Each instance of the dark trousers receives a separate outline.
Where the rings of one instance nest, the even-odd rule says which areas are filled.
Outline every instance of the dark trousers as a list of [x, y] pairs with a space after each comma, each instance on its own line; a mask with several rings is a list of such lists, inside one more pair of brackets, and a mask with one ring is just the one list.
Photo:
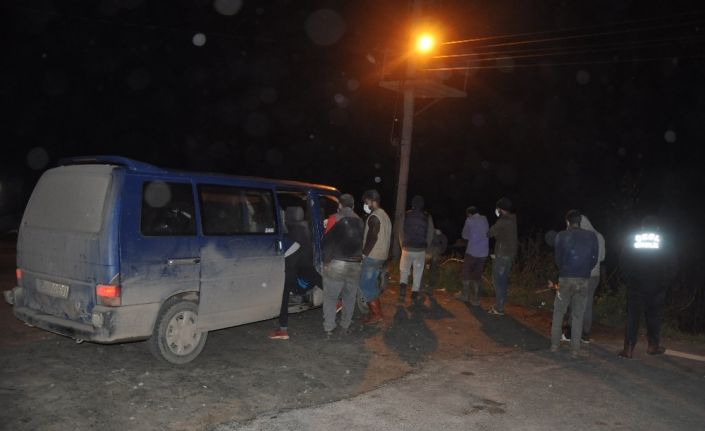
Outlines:
[[303, 289], [298, 283], [299, 276], [303, 278], [312, 286], [314, 285], [322, 287], [322, 279], [320, 274], [310, 265], [305, 265], [297, 259], [286, 258], [285, 263], [285, 280], [279, 318], [279, 324], [282, 329], [288, 327], [288, 310], [290, 293], [303, 294], [308, 290]]
[[625, 338], [625, 343], [635, 345], [637, 340], [640, 322], [642, 315], [646, 317], [647, 337], [650, 344], [658, 345], [660, 341], [661, 311], [665, 297], [664, 292], [655, 292], [636, 290], [628, 290], [627, 305], [627, 322]]

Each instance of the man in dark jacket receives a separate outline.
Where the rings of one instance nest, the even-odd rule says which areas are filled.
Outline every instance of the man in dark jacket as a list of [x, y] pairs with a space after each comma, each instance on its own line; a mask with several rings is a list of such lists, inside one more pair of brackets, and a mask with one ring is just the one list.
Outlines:
[[599, 251], [598, 240], [595, 233], [580, 228], [582, 216], [578, 210], [570, 210], [566, 216], [567, 230], [560, 232], [555, 238], [555, 262], [559, 271], [559, 286], [555, 297], [553, 317], [551, 331], [551, 351], [558, 351], [561, 335], [563, 318], [569, 306], [572, 311], [571, 355], [577, 358], [580, 348], [582, 331], [583, 315], [587, 298], [589, 280], [592, 268], [597, 264]]
[[323, 282], [324, 296], [323, 300], [324, 330], [328, 336], [332, 335], [332, 331], [336, 328], [336, 306], [339, 298], [342, 298], [342, 310], [340, 322], [340, 326], [345, 333], [350, 325], [352, 320], [359, 280], [364, 226], [362, 219], [353, 211], [354, 199], [351, 194], [343, 194], [339, 200], [339, 208], [334, 226], [322, 238]]
[[489, 229], [488, 236], [495, 239], [494, 251], [492, 269], [492, 278], [493, 284], [496, 294], [496, 303], [487, 311], [491, 314], [498, 315], [504, 315], [504, 307], [507, 299], [509, 277], [513, 261], [515, 259], [518, 248], [518, 239], [516, 215], [511, 212], [512, 204], [508, 198], [504, 197], [497, 202], [496, 207], [495, 214], [498, 218], [497, 222]]
[[648, 340], [647, 354], [655, 355], [664, 353], [665, 349], [660, 344], [660, 315], [665, 299], [667, 287], [673, 280], [677, 271], [677, 265], [674, 252], [663, 239], [658, 221], [655, 217], [650, 216], [645, 218], [642, 222], [641, 230], [631, 238], [626, 246], [621, 268], [622, 276], [627, 285], [627, 322], [625, 334], [624, 347], [619, 356], [625, 358], [632, 358], [634, 347], [637, 341], [640, 319], [645, 314]]
[[402, 250], [400, 262], [400, 275], [399, 302], [404, 303], [407, 284], [413, 268], [412, 303], [416, 305], [418, 298], [418, 293], [421, 287], [423, 273], [425, 266], [426, 251], [431, 246], [435, 231], [432, 217], [424, 209], [425, 202], [422, 196], [417, 195], [412, 198], [412, 208], [405, 214], [403, 226], [399, 233]]

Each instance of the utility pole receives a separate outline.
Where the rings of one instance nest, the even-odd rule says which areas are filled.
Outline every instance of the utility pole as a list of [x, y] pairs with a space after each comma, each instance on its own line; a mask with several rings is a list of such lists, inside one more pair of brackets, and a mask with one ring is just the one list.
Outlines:
[[[400, 248], [399, 233], [404, 221], [408, 188], [409, 169], [413, 129], [414, 110], [415, 106], [414, 81], [416, 73], [416, 55], [410, 55], [407, 61], [405, 79], [402, 84], [403, 92], [403, 110], [402, 131], [400, 145], [399, 174], [397, 184], [395, 215], [393, 227], [392, 256], [397, 259], [400, 255]], [[422, 0], [414, 0], [412, 14], [411, 27], [412, 31], [420, 22]], [[411, 38], [416, 37], [411, 31]]]

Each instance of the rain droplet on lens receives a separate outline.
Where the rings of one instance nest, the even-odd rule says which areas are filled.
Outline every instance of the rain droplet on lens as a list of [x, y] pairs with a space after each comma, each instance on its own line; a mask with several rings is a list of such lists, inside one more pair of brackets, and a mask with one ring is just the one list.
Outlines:
[[204, 46], [206, 42], [206, 35], [202, 33], [196, 33], [192, 38], [192, 42], [195, 46], [200, 47]]
[[667, 143], [675, 143], [677, 138], [675, 131], [669, 129], [665, 132], [664, 137]]
[[149, 206], [153, 208], [161, 208], [171, 201], [171, 191], [169, 185], [162, 181], [155, 181], [148, 184], [144, 193], [144, 199]]
[[356, 79], [349, 79], [347, 82], [347, 87], [349, 91], [355, 91], [359, 88], [360, 84]]
[[49, 156], [47, 152], [44, 148], [38, 147], [33, 147], [28, 153], [26, 157], [28, 165], [31, 169], [35, 170], [39, 170], [44, 169], [47, 165], [49, 161]]
[[374, 179], [375, 184], [376, 183], [380, 183], [382, 182], [382, 178], [378, 176], [377, 175]]
[[479, 127], [483, 127], [486, 123], [485, 116], [479, 113], [473, 114], [472, 121], [472, 122], [474, 126]]
[[215, 10], [222, 15], [228, 16], [232, 16], [238, 13], [241, 8], [243, 4], [243, 0], [215, 0], [213, 5]]
[[345, 27], [345, 23], [341, 16], [333, 10], [329, 9], [319, 9], [308, 16], [305, 22], [305, 29], [306, 33], [313, 43], [323, 46], [329, 46], [337, 43], [344, 33]]
[[579, 70], [576, 74], [576, 78], [577, 82], [581, 85], [586, 85], [590, 83], [591, 77], [589, 72], [585, 70]]

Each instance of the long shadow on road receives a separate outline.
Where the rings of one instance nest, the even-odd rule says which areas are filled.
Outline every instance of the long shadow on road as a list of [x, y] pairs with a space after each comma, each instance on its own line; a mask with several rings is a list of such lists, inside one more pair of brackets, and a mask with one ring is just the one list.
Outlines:
[[529, 327], [521, 323], [509, 315], [499, 316], [491, 315], [481, 308], [469, 305], [465, 303], [470, 312], [480, 324], [480, 330], [489, 338], [499, 345], [509, 347], [518, 348], [531, 351], [545, 349], [549, 346], [549, 340]]

